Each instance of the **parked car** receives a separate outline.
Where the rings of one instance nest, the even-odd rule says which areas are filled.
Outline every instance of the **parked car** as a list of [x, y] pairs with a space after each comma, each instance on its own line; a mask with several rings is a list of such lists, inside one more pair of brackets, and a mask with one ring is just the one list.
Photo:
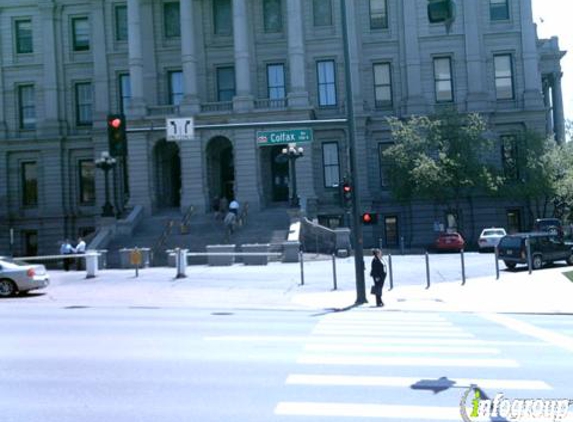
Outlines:
[[546, 232], [535, 232], [533, 233], [519, 233], [504, 236], [500, 241], [498, 247], [499, 259], [503, 260], [507, 268], [511, 269], [515, 268], [517, 264], [523, 264], [527, 265], [528, 261], [525, 239], [529, 238], [530, 244], [532, 268], [539, 269], [546, 263], [551, 263], [557, 261], [566, 261], [568, 265], [573, 265], [573, 254], [571, 246], [565, 244], [560, 236]]
[[459, 251], [464, 248], [465, 242], [463, 238], [459, 233], [455, 232], [443, 232], [439, 234], [434, 243], [434, 246], [437, 251]]
[[25, 293], [32, 290], [46, 288], [49, 284], [49, 276], [44, 265], [38, 265], [18, 262], [6, 257], [0, 257], [0, 297], [6, 297], [11, 296], [17, 293]]
[[540, 232], [547, 232], [561, 236], [564, 234], [563, 227], [561, 221], [557, 218], [537, 218], [533, 226], [533, 231]]
[[492, 227], [493, 228], [489, 228], [483, 229], [478, 240], [478, 246], [480, 251], [488, 249], [492, 249], [496, 247], [503, 236], [507, 235], [505, 229]]

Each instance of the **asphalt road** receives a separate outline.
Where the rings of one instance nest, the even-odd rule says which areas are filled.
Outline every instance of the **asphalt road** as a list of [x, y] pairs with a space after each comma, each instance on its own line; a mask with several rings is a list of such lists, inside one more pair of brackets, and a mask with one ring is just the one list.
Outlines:
[[328, 421], [347, 422], [371, 418], [391, 421], [460, 420], [459, 402], [471, 383], [476, 383], [490, 399], [501, 391], [506, 397], [537, 398], [573, 398], [570, 376], [573, 371], [573, 326], [569, 316], [543, 315], [499, 315], [387, 311], [369, 307], [340, 312], [196, 309], [110, 306], [76, 307], [4, 302], [0, 308], [3, 329], [0, 335], [0, 411], [2, 422], [113, 422]]

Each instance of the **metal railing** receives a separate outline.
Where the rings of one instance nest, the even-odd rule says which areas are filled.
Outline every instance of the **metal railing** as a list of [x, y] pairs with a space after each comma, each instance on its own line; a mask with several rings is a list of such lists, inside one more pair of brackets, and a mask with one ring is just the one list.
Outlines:
[[224, 102], [209, 102], [201, 103], [201, 112], [209, 113], [210, 112], [223, 112], [232, 111], [233, 109], [233, 102], [231, 101], [226, 101]]

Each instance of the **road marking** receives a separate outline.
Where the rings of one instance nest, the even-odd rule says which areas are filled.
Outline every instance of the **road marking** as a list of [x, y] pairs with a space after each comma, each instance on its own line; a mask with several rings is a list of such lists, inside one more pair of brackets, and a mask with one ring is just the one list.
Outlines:
[[356, 326], [366, 326], [370, 327], [383, 326], [387, 322], [392, 326], [396, 325], [405, 326], [421, 326], [452, 327], [455, 325], [451, 322], [447, 321], [398, 321], [400, 320], [392, 321], [373, 321], [369, 320], [359, 321], [353, 321], [338, 319], [340, 320], [331, 320], [321, 321], [317, 324], [322, 325], [347, 326], [347, 325]]
[[349, 336], [367, 336], [378, 337], [382, 336], [413, 337], [448, 337], [471, 338], [476, 337], [472, 334], [463, 332], [444, 332], [442, 331], [434, 332], [430, 329], [423, 331], [413, 331], [403, 330], [398, 328], [394, 330], [388, 329], [370, 329], [366, 330], [348, 329], [338, 329], [334, 327], [326, 329], [317, 327], [312, 332], [313, 335], [326, 335], [333, 334]]
[[351, 321], [416, 321], [439, 322], [449, 322], [444, 316], [429, 313], [427, 314], [417, 314], [395, 313], [349, 313], [347, 314], [325, 315], [322, 320], [334, 321], [338, 320]]
[[517, 332], [531, 336], [543, 341], [562, 348], [571, 352], [573, 352], [573, 338], [568, 336], [551, 331], [516, 319], [505, 315], [497, 314], [491, 314], [480, 314], [481, 317], [487, 320], [503, 325], [512, 330]]
[[[370, 386], [409, 387], [419, 382], [421, 378], [405, 377], [354, 376], [340, 375], [320, 375], [298, 374], [292, 374], [287, 377], [286, 384], [296, 385], [347, 386]], [[552, 390], [551, 386], [543, 381], [531, 380], [480, 379], [455, 378], [448, 381], [454, 382], [457, 388], [468, 387], [473, 384], [477, 385], [481, 388], [507, 390]]]
[[424, 420], [449, 420], [460, 421], [460, 407], [407, 406], [403, 405], [369, 404], [365, 403], [340, 403], [318, 402], [279, 402], [275, 409], [275, 414], [279, 415], [302, 416], [321, 416], [344, 417], [381, 418], [391, 418], [397, 420], [407, 419]]
[[381, 352], [402, 353], [440, 353], [449, 354], [453, 353], [468, 354], [500, 354], [500, 350], [495, 348], [475, 347], [463, 347], [447, 345], [445, 346], [428, 346], [414, 345], [410, 346], [404, 345], [373, 345], [353, 344], [349, 343], [347, 344], [309, 344], [305, 346], [305, 351], [327, 351], [331, 352], [342, 351], [349, 351], [361, 353], [377, 353]]
[[516, 368], [520, 366], [515, 360], [509, 359], [460, 358], [420, 357], [391, 357], [371, 356], [366, 359], [362, 356], [348, 356], [340, 355], [336, 356], [317, 354], [305, 354], [298, 358], [297, 363], [302, 364], [329, 365], [356, 365], [379, 366], [421, 366], [428, 367], [432, 366], [443, 367], [481, 367]]

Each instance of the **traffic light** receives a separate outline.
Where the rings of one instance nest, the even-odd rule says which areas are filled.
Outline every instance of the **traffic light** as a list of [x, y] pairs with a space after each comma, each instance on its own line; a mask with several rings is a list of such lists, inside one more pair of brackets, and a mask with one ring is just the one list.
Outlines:
[[376, 213], [366, 212], [362, 214], [362, 223], [365, 225], [372, 225], [377, 224], [378, 219], [378, 215]]
[[430, 23], [442, 23], [454, 20], [455, 10], [454, 0], [428, 0], [428, 4], [427, 8], [428, 14], [428, 18]]
[[107, 118], [108, 142], [110, 155], [113, 157], [121, 157], [126, 155], [127, 151], [126, 126], [125, 118], [122, 114], [110, 114]]
[[351, 185], [348, 181], [344, 180], [342, 184], [342, 194], [343, 202], [345, 207], [350, 208], [352, 207], [352, 200], [353, 190]]

